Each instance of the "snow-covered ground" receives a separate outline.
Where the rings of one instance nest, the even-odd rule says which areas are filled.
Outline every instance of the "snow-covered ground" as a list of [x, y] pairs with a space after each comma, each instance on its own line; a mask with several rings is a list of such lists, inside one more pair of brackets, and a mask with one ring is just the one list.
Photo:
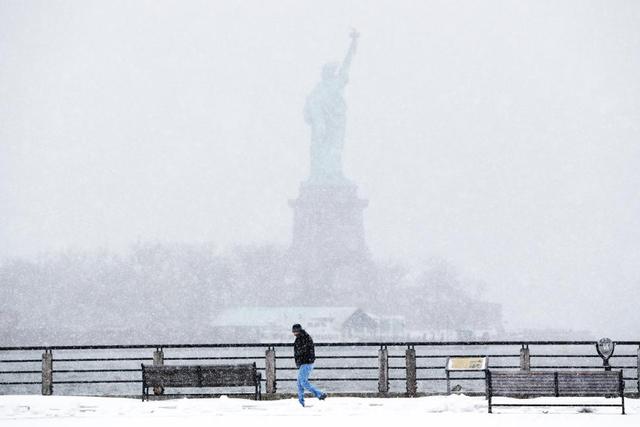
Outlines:
[[[43, 396], [0, 396], [0, 426], [113, 426], [117, 427], [176, 426], [183, 427], [221, 425], [254, 425], [259, 421], [256, 417], [272, 419], [279, 427], [304, 425], [351, 424], [358, 418], [366, 425], [386, 425], [392, 427], [405, 420], [419, 421], [423, 425], [440, 426], [463, 425], [471, 427], [496, 426], [604, 426], [638, 426], [640, 422], [640, 400], [627, 399], [627, 416], [621, 416], [619, 408], [594, 408], [588, 413], [584, 407], [568, 408], [495, 408], [496, 414], [487, 414], [486, 401], [481, 397], [471, 397], [459, 395], [410, 398], [367, 398], [331, 397], [324, 401], [308, 398], [306, 409], [300, 407], [296, 400], [257, 401], [227, 398], [201, 399], [182, 399], [144, 402], [134, 399], [99, 397]], [[588, 402], [611, 403], [619, 400], [595, 398]], [[553, 402], [587, 402], [585, 399], [560, 399]], [[541, 403], [544, 399], [535, 399], [530, 402]]]

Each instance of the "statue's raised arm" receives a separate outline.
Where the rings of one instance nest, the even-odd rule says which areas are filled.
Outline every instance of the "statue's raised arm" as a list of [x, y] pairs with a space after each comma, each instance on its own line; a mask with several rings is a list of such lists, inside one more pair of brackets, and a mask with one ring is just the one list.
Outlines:
[[347, 53], [342, 63], [330, 62], [324, 65], [322, 69], [321, 79], [307, 97], [304, 110], [305, 120], [311, 128], [311, 149], [310, 182], [319, 183], [344, 183], [345, 179], [342, 170], [342, 152], [344, 144], [346, 120], [346, 104], [344, 98], [344, 90], [348, 81], [348, 71], [355, 52], [359, 34], [354, 29], [351, 33], [351, 43]]
[[351, 43], [348, 51], [340, 67], [339, 71], [339, 75], [341, 79], [346, 84], [348, 80], [348, 73], [351, 62], [356, 51], [357, 45], [357, 41], [360, 34], [359, 34], [354, 28], [350, 34], [351, 39]]

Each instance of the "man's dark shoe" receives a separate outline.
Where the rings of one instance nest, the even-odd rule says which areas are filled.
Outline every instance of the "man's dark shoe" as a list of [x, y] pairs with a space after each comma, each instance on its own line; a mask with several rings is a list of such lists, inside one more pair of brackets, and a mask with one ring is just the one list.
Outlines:
[[322, 393], [318, 398], [320, 400], [325, 400], [327, 398], [327, 394], [326, 393]]

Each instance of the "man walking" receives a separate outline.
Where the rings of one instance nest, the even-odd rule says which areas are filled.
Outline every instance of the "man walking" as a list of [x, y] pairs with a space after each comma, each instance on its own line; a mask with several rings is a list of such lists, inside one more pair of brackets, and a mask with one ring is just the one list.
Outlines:
[[317, 389], [310, 383], [308, 379], [314, 367], [313, 365], [315, 358], [314, 344], [310, 335], [302, 328], [300, 324], [293, 324], [292, 331], [296, 338], [294, 342], [294, 355], [296, 366], [298, 370], [297, 386], [298, 392], [298, 398], [301, 405], [305, 407], [304, 396], [304, 389], [308, 389], [320, 400], [324, 400], [327, 396], [327, 394]]

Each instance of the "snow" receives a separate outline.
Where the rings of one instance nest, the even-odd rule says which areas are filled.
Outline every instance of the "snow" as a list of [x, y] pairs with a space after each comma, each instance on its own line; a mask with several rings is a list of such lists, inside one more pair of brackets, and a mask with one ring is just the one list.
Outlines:
[[[294, 398], [270, 401], [256, 401], [223, 397], [210, 399], [183, 399], [143, 402], [136, 399], [100, 397], [10, 395], [0, 397], [0, 426], [115, 426], [120, 427], [175, 426], [178, 421], [182, 427], [212, 425], [224, 420], [225, 425], [255, 425], [258, 419], [266, 416], [274, 419], [280, 427], [304, 425], [325, 425], [329, 422], [340, 424], [353, 423], [355, 418], [364, 425], [387, 425], [407, 421], [419, 421], [428, 425], [463, 425], [471, 427], [498, 426], [565, 426], [578, 425], [587, 427], [605, 425], [626, 426], [637, 425], [640, 421], [640, 400], [627, 398], [627, 416], [621, 416], [619, 408], [592, 408], [590, 412], [583, 412], [585, 407], [525, 408], [495, 408], [496, 414], [488, 414], [486, 402], [483, 397], [471, 397], [462, 395], [409, 398], [377, 398], [331, 397], [324, 402], [311, 398], [307, 400], [308, 407], [302, 409]], [[557, 403], [618, 403], [618, 399], [565, 399], [550, 400]], [[542, 399], [532, 399], [531, 403], [549, 402]]]

